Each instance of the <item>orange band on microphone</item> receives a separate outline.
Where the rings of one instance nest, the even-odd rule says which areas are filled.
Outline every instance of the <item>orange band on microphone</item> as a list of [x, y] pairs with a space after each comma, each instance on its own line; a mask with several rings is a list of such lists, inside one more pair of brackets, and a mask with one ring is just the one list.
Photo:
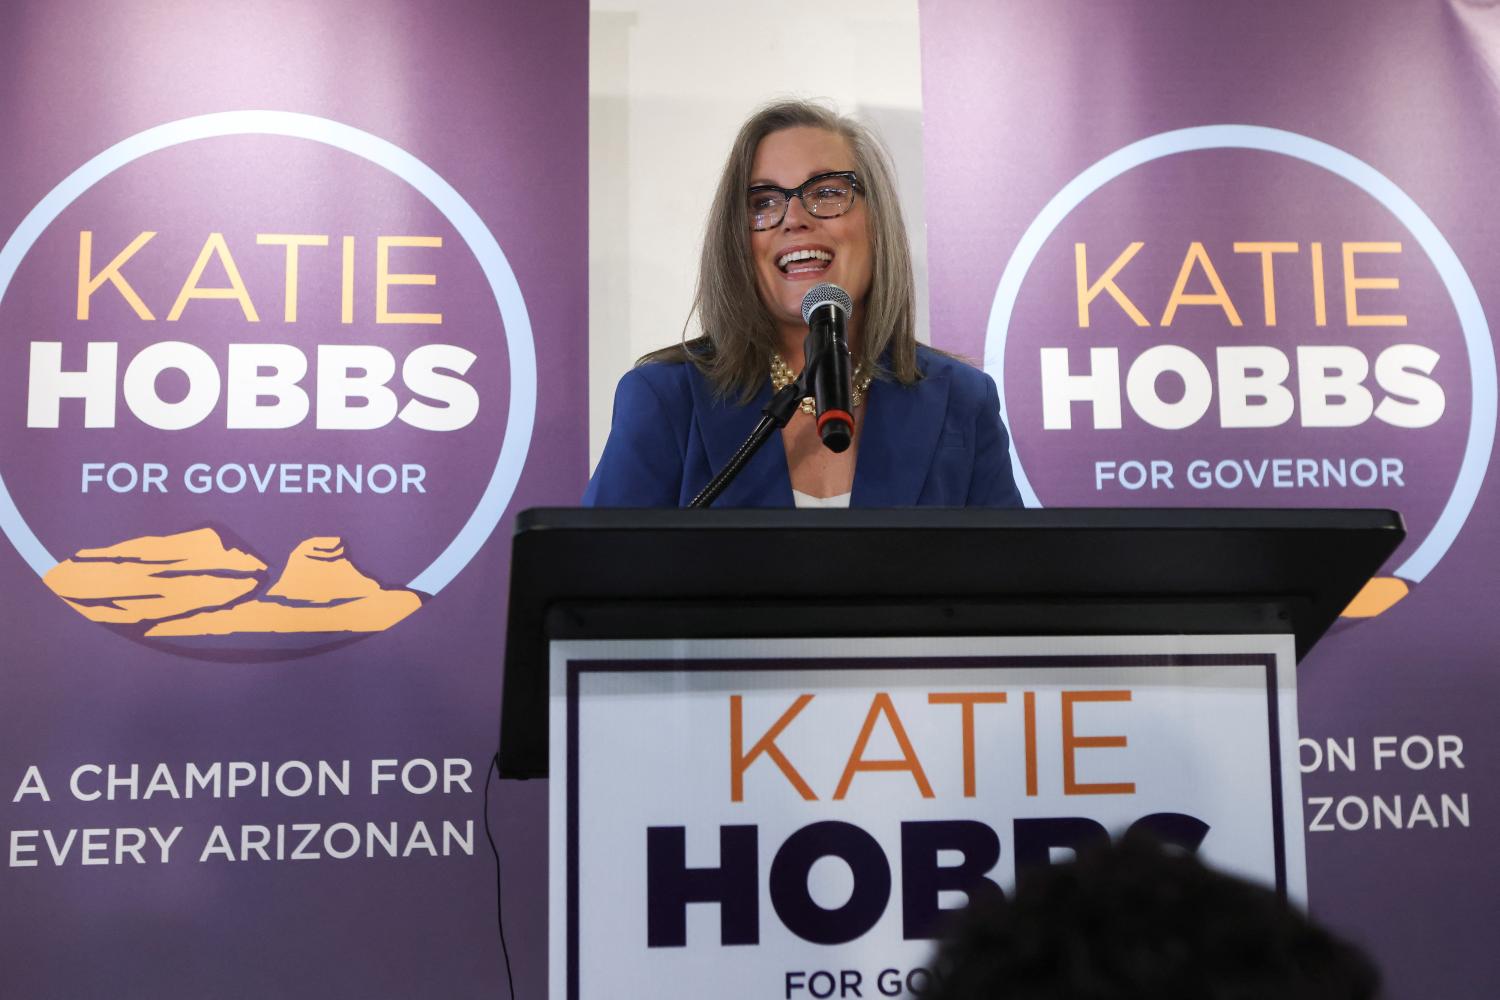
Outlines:
[[817, 420], [817, 427], [820, 432], [828, 421], [839, 421], [847, 424], [852, 432], [853, 422], [853, 418], [851, 414], [845, 411], [836, 409], [831, 409], [824, 412]]

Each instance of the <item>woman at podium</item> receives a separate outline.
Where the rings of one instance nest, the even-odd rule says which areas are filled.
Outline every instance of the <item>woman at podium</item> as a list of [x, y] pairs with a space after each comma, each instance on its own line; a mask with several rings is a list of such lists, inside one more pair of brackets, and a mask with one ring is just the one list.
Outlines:
[[645, 357], [617, 385], [610, 437], [583, 499], [586, 506], [684, 507], [727, 462], [755, 426], [772, 394], [800, 373], [808, 327], [800, 310], [806, 291], [825, 282], [840, 286], [854, 303], [846, 326], [851, 360], [852, 443], [840, 454], [823, 447], [808, 398], [780, 433], [756, 453], [716, 502], [718, 507], [790, 507], [1019, 506], [995, 384], [986, 373], [916, 342], [912, 260], [887, 156], [866, 127], [815, 104], [781, 101], [757, 111], [741, 128], [722, 172], [705, 237], [694, 304], [704, 335]]

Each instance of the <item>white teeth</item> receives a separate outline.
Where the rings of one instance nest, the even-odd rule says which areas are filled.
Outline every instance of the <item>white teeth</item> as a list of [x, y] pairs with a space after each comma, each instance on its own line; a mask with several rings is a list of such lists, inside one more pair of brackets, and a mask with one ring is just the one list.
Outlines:
[[831, 262], [833, 255], [826, 251], [806, 249], [791, 252], [783, 255], [776, 260], [778, 268], [785, 270], [790, 264], [805, 260], [815, 260]]

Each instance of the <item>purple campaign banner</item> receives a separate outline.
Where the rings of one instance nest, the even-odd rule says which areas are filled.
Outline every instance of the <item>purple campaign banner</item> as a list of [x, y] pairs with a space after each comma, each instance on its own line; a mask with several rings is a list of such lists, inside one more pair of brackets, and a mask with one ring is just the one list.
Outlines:
[[[0, 15], [0, 136], [0, 491], [0, 995], [8, 997], [494, 997], [506, 988], [495, 924], [496, 882], [482, 813], [487, 767], [497, 742], [510, 520], [519, 508], [574, 503], [585, 485], [587, 388], [575, 361], [586, 352], [586, 4], [329, 2], [313, 4], [9, 4]], [[545, 783], [492, 788], [493, 833], [506, 859], [505, 914], [518, 994], [545, 992]]]
[[1500, 985], [1500, 955], [1490, 942], [1500, 918], [1500, 871], [1493, 862], [1498, 748], [1492, 719], [1499, 694], [1500, 620], [1485, 603], [1497, 553], [1496, 369], [1491, 320], [1500, 313], [1499, 191], [1491, 176], [1500, 154], [1500, 11], [1491, 4], [1416, 0], [1051, 2], [921, 2], [932, 327], [937, 345], [980, 360], [999, 383], [1021, 490], [1032, 506], [1391, 507], [1405, 516], [1409, 538], [1298, 669], [1310, 908], [1315, 916], [1368, 948], [1385, 971], [1389, 997], [1492, 997]]

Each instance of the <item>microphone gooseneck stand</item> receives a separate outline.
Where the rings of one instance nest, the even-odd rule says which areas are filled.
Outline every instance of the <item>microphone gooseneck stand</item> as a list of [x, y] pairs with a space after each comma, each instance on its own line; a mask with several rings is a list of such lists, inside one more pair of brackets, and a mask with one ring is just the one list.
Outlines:
[[762, 410], [763, 416], [749, 435], [725, 465], [688, 505], [689, 509], [706, 508], [716, 500], [770, 436], [773, 430], [784, 428], [795, 412], [805, 394], [804, 382], [811, 384], [808, 373], [812, 366], [805, 366], [802, 376], [780, 389]]
[[[762, 418], [726, 464], [688, 505], [688, 509], [707, 508], [714, 502], [776, 429], [784, 429], [804, 397], [812, 394], [818, 401], [819, 433], [825, 447], [837, 453], [846, 450], [852, 438], [853, 420], [849, 413], [849, 353], [843, 330], [843, 318], [851, 308], [848, 294], [836, 285], [822, 284], [809, 291], [803, 301], [803, 319], [809, 323], [809, 332], [803, 343], [804, 363], [800, 376], [777, 392], [762, 411]], [[829, 316], [815, 320], [813, 314], [823, 306]], [[825, 398], [839, 401], [825, 411]], [[835, 381], [842, 381], [843, 391], [835, 394]]]

